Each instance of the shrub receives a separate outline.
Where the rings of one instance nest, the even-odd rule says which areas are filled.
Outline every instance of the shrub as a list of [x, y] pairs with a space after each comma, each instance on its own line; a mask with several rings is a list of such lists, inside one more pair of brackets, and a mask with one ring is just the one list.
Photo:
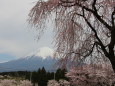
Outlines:
[[27, 80], [25, 80], [17, 82], [15, 80], [11, 80], [5, 79], [0, 81], [0, 86], [33, 86], [31, 82]]
[[59, 81], [60, 86], [70, 86], [70, 82], [69, 82], [65, 80], [62, 79], [60, 80]]
[[22, 83], [18, 86], [32, 86], [32, 83], [31, 82], [27, 80], [22, 80], [24, 81], [19, 81]]
[[68, 77], [69, 77], [71, 85], [76, 86], [112, 86], [112, 85], [114, 86], [115, 79], [115, 75], [113, 71], [108, 67], [96, 66], [95, 67], [90, 65], [85, 65], [87, 66], [79, 67], [74, 67], [65, 75]]
[[46, 86], [70, 86], [70, 83], [68, 81], [61, 79], [61, 81], [60, 79], [58, 83], [56, 80], [50, 80], [48, 81], [48, 85]]
[[1, 80], [0, 82], [0, 86], [16, 86], [16, 81], [14, 80], [10, 80], [4, 79], [6, 80]]
[[49, 79], [48, 84], [47, 86], [60, 86], [58, 82], [54, 80], [50, 80]]

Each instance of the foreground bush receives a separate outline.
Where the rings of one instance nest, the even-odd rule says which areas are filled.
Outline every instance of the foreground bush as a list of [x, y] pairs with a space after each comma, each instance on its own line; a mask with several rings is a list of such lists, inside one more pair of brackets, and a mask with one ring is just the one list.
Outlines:
[[18, 86], [33, 86], [31, 82], [27, 80], [22, 80], [24, 81], [19, 81], [22, 83]]
[[49, 79], [48, 84], [47, 86], [60, 86], [58, 82], [54, 80], [50, 80]]
[[32, 83], [29, 81], [27, 80], [19, 81], [4, 79], [6, 80], [0, 80], [0, 86], [32, 86]]
[[16, 81], [14, 80], [10, 80], [4, 79], [6, 80], [1, 80], [0, 82], [0, 86], [16, 86]]
[[64, 80], [59, 80], [59, 82], [55, 80], [50, 80], [49, 79], [48, 84], [47, 86], [70, 86], [70, 83], [68, 81]]
[[88, 65], [81, 67], [76, 67], [78, 68], [74, 67], [65, 75], [70, 78], [70, 82], [72, 86], [115, 86], [115, 76], [114, 72], [109, 68], [111, 67], [94, 66], [96, 67], [89, 65]]

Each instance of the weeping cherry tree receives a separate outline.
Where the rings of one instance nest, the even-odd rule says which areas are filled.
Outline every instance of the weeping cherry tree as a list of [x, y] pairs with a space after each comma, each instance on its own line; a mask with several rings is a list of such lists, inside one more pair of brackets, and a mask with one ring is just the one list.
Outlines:
[[54, 29], [56, 36], [55, 34], [56, 51], [56, 55], [64, 58], [61, 60], [66, 62], [71, 59], [71, 60], [76, 61], [83, 61], [87, 58], [91, 58], [88, 60], [92, 60], [95, 64], [96, 60], [94, 59], [99, 59], [108, 60], [111, 64], [114, 71], [115, 71], [115, 47], [114, 49], [115, 43], [115, 1], [113, 0], [50, 0], [42, 1], [44, 0], [39, 0], [36, 4], [31, 10], [29, 14], [29, 23], [30, 23], [35, 27], [37, 27], [40, 33], [44, 30], [45, 26], [46, 20], [52, 18], [53, 22], [55, 21], [55, 25]]

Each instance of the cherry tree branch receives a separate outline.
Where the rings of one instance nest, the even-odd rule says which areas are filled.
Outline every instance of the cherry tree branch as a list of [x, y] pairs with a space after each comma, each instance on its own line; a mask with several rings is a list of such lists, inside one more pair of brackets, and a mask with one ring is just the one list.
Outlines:
[[114, 22], [115, 10], [115, 6], [114, 9], [112, 13], [111, 18], [112, 22], [111, 20], [112, 23], [113, 28], [115, 26]]

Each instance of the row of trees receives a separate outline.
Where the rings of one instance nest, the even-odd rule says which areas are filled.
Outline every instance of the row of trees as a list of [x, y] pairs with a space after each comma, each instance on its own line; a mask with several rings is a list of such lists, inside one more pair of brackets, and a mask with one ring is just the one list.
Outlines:
[[35, 86], [36, 83], [38, 86], [47, 86], [48, 80], [55, 80], [59, 81], [61, 79], [67, 80], [67, 77], [66, 79], [65, 75], [67, 72], [65, 69], [61, 70], [63, 69], [58, 69], [54, 72], [47, 72], [44, 67], [40, 69], [38, 69], [38, 71], [31, 72], [29, 71], [24, 71], [10, 72], [6, 72], [0, 73], [0, 75], [3, 75], [5, 79], [6, 77], [8, 80], [9, 76], [11, 77], [15, 77], [13, 78], [17, 77], [28, 80], [30, 80], [33, 84]]
[[67, 80], [67, 78], [65, 76], [65, 75], [67, 71], [65, 69], [61, 70], [62, 69], [57, 69], [57, 71], [55, 72], [46, 72], [46, 71], [43, 67], [42, 69], [38, 69], [38, 71], [36, 72], [32, 72], [31, 77], [32, 82], [35, 86], [36, 82], [39, 86], [47, 86], [48, 79], [49, 80], [54, 80], [52, 79], [59, 81], [61, 79], [66, 79]]
[[[115, 84], [115, 75], [111, 68], [110, 69], [110, 65], [102, 66], [104, 65], [90, 65], [86, 64], [88, 65], [77, 66], [79, 67], [73, 67], [67, 72], [65, 77], [65, 71], [65, 70], [58, 69], [55, 73], [55, 77], [54, 74], [54, 72], [50, 73], [52, 72], [46, 72], [44, 68], [37, 70], [39, 71], [34, 72], [30, 72], [31, 75], [27, 77], [26, 78], [26, 79], [30, 79], [32, 82], [32, 83], [28, 80], [22, 80], [6, 79], [2, 80], [1, 78], [0, 82], [0, 86], [2, 83], [2, 86], [27, 86], [25, 85], [30, 86], [114, 86]], [[67, 80], [69, 79], [70, 80], [68, 82]], [[66, 80], [63, 80], [66, 79]]]

